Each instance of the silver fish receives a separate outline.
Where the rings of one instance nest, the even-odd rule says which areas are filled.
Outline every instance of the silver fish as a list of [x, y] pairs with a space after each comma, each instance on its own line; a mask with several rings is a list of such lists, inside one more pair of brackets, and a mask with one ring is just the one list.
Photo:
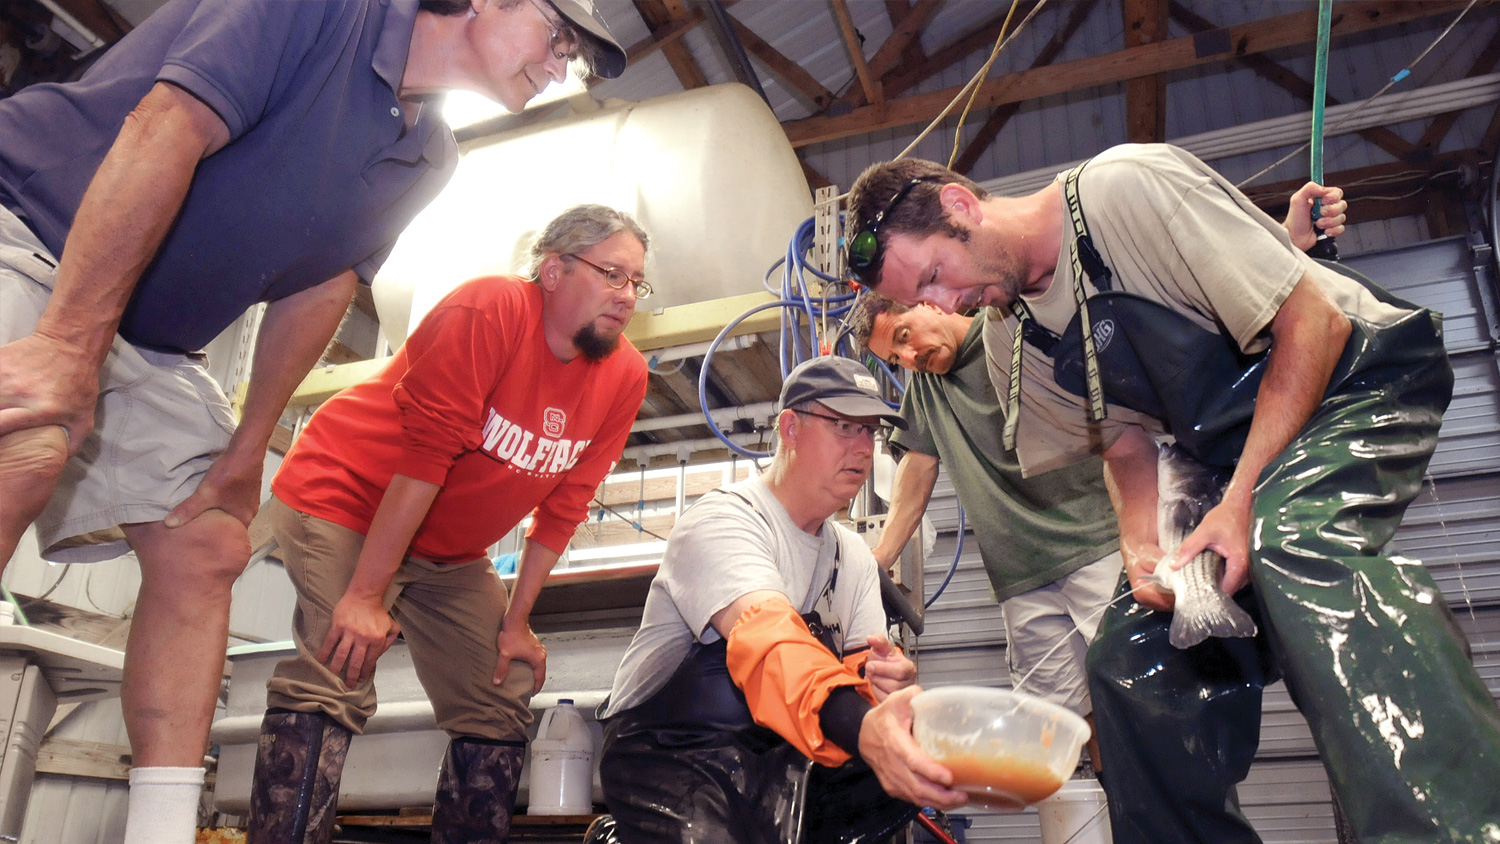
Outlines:
[[[1177, 571], [1163, 564], [1147, 579], [1176, 594], [1175, 609], [1169, 633], [1169, 643], [1180, 649], [1192, 647], [1210, 637], [1229, 638], [1254, 636], [1258, 631], [1253, 619], [1220, 588], [1225, 562], [1223, 556], [1206, 549]], [[1219, 499], [1228, 476], [1194, 460], [1175, 446], [1166, 445], [1161, 448], [1158, 465], [1159, 508], [1158, 513], [1159, 542], [1169, 560]]]

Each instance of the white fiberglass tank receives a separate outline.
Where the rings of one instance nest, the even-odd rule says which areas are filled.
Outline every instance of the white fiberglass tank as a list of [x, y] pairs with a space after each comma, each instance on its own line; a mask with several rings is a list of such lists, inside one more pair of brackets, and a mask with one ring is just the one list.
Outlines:
[[770, 265], [784, 254], [797, 226], [812, 214], [811, 192], [790, 144], [770, 108], [743, 84], [724, 84], [608, 108], [471, 142], [447, 188], [407, 227], [375, 281], [374, 295], [386, 336], [395, 346], [441, 297], [463, 280], [483, 274], [524, 272], [533, 233], [567, 207], [584, 202], [601, 203], [634, 214], [652, 238], [645, 272], [655, 291], [640, 307], [642, 311], [755, 292]]

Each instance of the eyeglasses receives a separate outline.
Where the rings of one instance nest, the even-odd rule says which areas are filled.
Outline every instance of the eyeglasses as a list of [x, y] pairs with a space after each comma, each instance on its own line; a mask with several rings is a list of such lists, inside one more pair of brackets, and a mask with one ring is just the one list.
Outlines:
[[652, 291], [651, 285], [642, 278], [636, 278], [616, 268], [607, 268], [594, 263], [575, 253], [567, 253], [563, 257], [572, 258], [592, 268], [602, 274], [608, 286], [617, 290], [623, 289], [627, 283], [632, 285], [636, 299], [643, 300], [649, 297]]
[[831, 423], [835, 434], [842, 439], [851, 439], [868, 434], [873, 437], [883, 426], [854, 422], [843, 418], [810, 411], [793, 409], [793, 412], [802, 415], [811, 416], [826, 420]]
[[938, 182], [938, 179], [931, 177], [919, 177], [909, 180], [877, 214], [870, 225], [848, 240], [846, 251], [846, 266], [851, 277], [862, 284], [873, 287], [873, 280], [866, 274], [879, 263], [882, 248], [878, 235], [879, 229], [884, 220], [911, 191], [917, 185], [924, 182]]
[[579, 43], [578, 33], [568, 22], [559, 19], [562, 15], [553, 7], [542, 0], [531, 0], [532, 4], [536, 7], [551, 30], [549, 46], [554, 57], [566, 61], [572, 61], [578, 57]]

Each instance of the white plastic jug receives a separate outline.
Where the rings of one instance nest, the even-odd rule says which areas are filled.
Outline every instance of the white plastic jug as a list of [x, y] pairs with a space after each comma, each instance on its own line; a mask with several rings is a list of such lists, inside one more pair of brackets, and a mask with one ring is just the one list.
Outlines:
[[1104, 791], [1095, 779], [1075, 779], [1066, 781], [1059, 791], [1037, 803], [1043, 844], [1111, 844], [1112, 834]]
[[537, 735], [530, 745], [529, 803], [527, 813], [531, 815], [578, 815], [592, 813], [591, 791], [593, 776], [593, 736], [583, 715], [575, 708], [571, 699], [560, 699], [557, 706], [546, 711], [539, 725]]

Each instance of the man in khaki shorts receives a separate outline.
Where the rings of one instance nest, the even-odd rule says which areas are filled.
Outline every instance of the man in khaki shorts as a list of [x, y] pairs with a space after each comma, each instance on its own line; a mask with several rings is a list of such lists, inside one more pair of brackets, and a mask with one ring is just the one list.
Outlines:
[[[575, 57], [609, 77], [622, 72], [625, 57], [584, 0], [424, 0], [373, 4], [322, 0], [171, 0], [109, 50], [76, 82], [33, 85], [0, 101], [0, 508], [0, 566], [34, 518], [43, 557], [72, 563], [136, 553], [142, 579], [127, 646], [121, 704], [133, 754], [126, 844], [183, 844], [193, 839], [208, 731], [220, 687], [233, 583], [249, 560], [248, 524], [259, 506], [266, 447], [287, 399], [327, 346], [359, 283], [371, 282], [401, 231], [444, 185], [456, 166], [458, 147], [431, 100], [446, 89], [473, 89], [518, 112], [549, 80], [562, 80]], [[207, 375], [199, 351], [257, 302], [266, 304], [254, 361], [255, 376], [234, 432], [227, 400]]]
[[[440, 726], [452, 739], [440, 776], [431, 836], [437, 844], [505, 842], [531, 718], [527, 702], [544, 682], [546, 651], [529, 629], [529, 614], [547, 575], [584, 517], [596, 488], [619, 457], [645, 393], [648, 371], [640, 354], [621, 336], [639, 298], [650, 293], [643, 276], [647, 236], [631, 217], [604, 206], [583, 204], [567, 211], [544, 227], [532, 249], [530, 277], [483, 277], [462, 284], [434, 307], [381, 374], [336, 396], [319, 409], [293, 446], [275, 479], [268, 514], [298, 598], [293, 624], [298, 656], [280, 662], [271, 681], [254, 777], [249, 836], [251, 844], [324, 844], [331, 836], [338, 785], [348, 743], [376, 710], [375, 661], [401, 632]], [[510, 601], [486, 552], [530, 513], [533, 518]]]

